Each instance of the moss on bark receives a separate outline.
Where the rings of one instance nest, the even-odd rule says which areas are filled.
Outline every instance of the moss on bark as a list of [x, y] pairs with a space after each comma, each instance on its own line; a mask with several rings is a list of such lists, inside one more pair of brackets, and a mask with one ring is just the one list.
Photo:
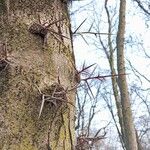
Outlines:
[[[51, 95], [51, 88], [54, 83], [59, 83], [64, 89], [69, 88], [75, 84], [74, 77], [74, 65], [71, 47], [71, 41], [63, 38], [61, 36], [50, 33], [44, 37], [44, 41], [40, 36], [30, 33], [29, 30], [30, 25], [34, 22], [39, 22], [39, 18], [42, 23], [47, 22], [52, 22], [57, 19], [68, 16], [67, 15], [66, 5], [58, 1], [53, 2], [52, 0], [34, 1], [25, 0], [24, 2], [17, 0], [10, 0], [9, 13], [4, 11], [0, 15], [1, 19], [0, 24], [2, 30], [0, 33], [0, 41], [4, 42], [7, 46], [8, 60], [9, 67], [1, 72], [0, 73], [1, 78], [0, 81], [0, 133], [0, 149], [5, 150], [5, 149], [16, 150], [45, 150], [49, 144], [52, 149], [59, 150], [69, 150], [73, 149], [74, 137], [74, 124], [73, 120], [74, 116], [74, 107], [67, 102], [74, 104], [75, 93], [72, 90], [70, 93], [66, 93], [66, 98], [68, 102], [59, 101], [56, 106], [46, 100], [39, 120], [38, 117], [41, 106], [43, 95]], [[64, 32], [69, 30], [69, 26], [66, 26], [68, 18], [50, 27], [57, 32], [59, 27], [64, 35], [70, 36], [68, 32]]]

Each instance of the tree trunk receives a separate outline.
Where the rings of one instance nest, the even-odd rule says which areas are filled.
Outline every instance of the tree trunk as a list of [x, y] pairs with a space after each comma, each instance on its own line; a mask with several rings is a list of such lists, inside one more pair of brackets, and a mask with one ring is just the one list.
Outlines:
[[76, 84], [75, 78], [74, 59], [72, 48], [72, 43], [70, 33], [70, 24], [67, 7], [67, 3], [61, 0], [1, 0], [0, 3], [0, 149], [3, 150], [73, 150], [74, 146], [75, 132], [74, 134], [75, 96], [75, 89], [71, 88]]
[[112, 28], [110, 14], [107, 4], [108, 2], [108, 0], [105, 0], [105, 8], [107, 16], [108, 22], [108, 43], [109, 53], [106, 51], [105, 51], [109, 64], [111, 72], [112, 77], [111, 78], [113, 93], [115, 100], [115, 101], [117, 112], [118, 117], [121, 130], [120, 131], [117, 125], [117, 121], [116, 123], [115, 118], [114, 118], [116, 129], [117, 127], [117, 131], [120, 139], [120, 141], [124, 150], [124, 130], [123, 117], [122, 110], [121, 99], [120, 94], [118, 88], [117, 77], [113, 75], [116, 75], [117, 74], [114, 65], [115, 67], [114, 60], [114, 49], [112, 43], [111, 34], [112, 36]]
[[125, 146], [127, 150], [136, 150], [138, 149], [136, 137], [136, 134], [133, 121], [131, 108], [129, 95], [128, 92], [127, 82], [126, 79], [125, 70], [124, 53], [124, 42], [125, 24], [125, 19], [126, 1], [124, 0], [120, 0], [120, 4], [119, 19], [119, 23], [117, 37], [117, 60], [118, 74], [119, 74], [118, 78], [119, 86], [121, 97], [122, 110], [123, 116], [123, 120], [125, 132], [124, 138], [125, 140]]

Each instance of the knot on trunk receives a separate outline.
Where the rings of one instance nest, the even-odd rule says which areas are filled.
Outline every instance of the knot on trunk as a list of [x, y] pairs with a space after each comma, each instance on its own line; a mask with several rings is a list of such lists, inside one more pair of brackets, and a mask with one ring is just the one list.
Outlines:
[[38, 35], [43, 38], [45, 37], [48, 31], [48, 29], [37, 23], [34, 23], [30, 26], [29, 31], [30, 33]]
[[7, 60], [7, 55], [6, 44], [1, 42], [0, 43], [0, 71], [3, 71], [6, 67], [8, 65]]

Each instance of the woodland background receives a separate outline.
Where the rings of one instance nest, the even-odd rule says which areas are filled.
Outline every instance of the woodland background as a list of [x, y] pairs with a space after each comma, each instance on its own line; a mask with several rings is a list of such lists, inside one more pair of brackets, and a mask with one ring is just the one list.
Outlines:
[[[95, 1], [86, 1], [74, 2], [71, 11], [72, 26], [74, 33], [73, 39], [74, 43], [74, 48], [76, 59], [76, 63], [79, 70], [83, 70], [82, 79], [83, 77], [82, 86], [78, 89], [77, 100], [77, 119], [76, 123], [77, 127], [77, 135], [89, 140], [93, 148], [94, 149], [108, 149], [117, 150], [126, 149], [121, 142], [122, 133], [119, 122], [116, 103], [117, 96], [113, 96], [115, 95], [113, 78], [104, 76], [114, 75], [114, 70], [117, 75], [117, 60], [117, 38], [119, 18], [119, 1], [109, 0], [98, 1], [94, 0]], [[150, 52], [149, 54], [150, 46], [149, 41], [150, 33], [149, 29], [150, 21], [150, 5], [149, 1], [143, 0], [131, 0], [126, 2], [126, 20], [124, 23], [125, 27], [124, 52], [124, 57], [127, 82], [128, 89], [134, 125], [141, 144], [141, 149], [146, 150], [150, 149], [150, 127], [150, 102], [149, 98], [150, 86], [150, 82], [149, 78], [150, 74], [149, 70], [150, 60]], [[84, 71], [85, 67], [89, 68]], [[118, 76], [116, 76], [117, 80], [118, 83]], [[120, 91], [116, 92], [120, 94]], [[91, 142], [95, 139], [95, 142]]]

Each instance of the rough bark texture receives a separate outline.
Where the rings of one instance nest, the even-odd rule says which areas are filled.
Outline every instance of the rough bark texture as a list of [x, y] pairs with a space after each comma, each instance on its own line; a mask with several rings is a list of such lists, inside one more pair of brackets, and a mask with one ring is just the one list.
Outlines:
[[120, 5], [119, 18], [119, 22], [117, 38], [117, 60], [118, 72], [119, 76], [118, 77], [119, 87], [121, 95], [121, 102], [122, 106], [123, 120], [125, 133], [124, 137], [125, 141], [125, 146], [127, 150], [137, 150], [138, 148], [137, 143], [135, 130], [133, 122], [132, 113], [130, 103], [130, 99], [129, 97], [127, 83], [125, 74], [125, 70], [124, 53], [124, 43], [125, 25], [125, 19], [126, 1], [124, 0], [120, 0]]
[[[75, 90], [65, 90], [70, 89], [74, 86], [75, 82], [74, 77], [75, 72], [74, 69], [74, 59], [72, 50], [72, 46], [70, 34], [70, 24], [67, 9], [67, 4], [60, 0], [1, 0], [0, 3], [0, 150], [72, 150], [74, 145], [74, 110]], [[34, 23], [41, 25], [45, 28], [47, 26], [46, 32], [43, 36], [41, 33], [34, 33], [29, 30]], [[42, 110], [39, 120], [38, 118], [40, 109]], [[40, 106], [43, 102], [43, 107]], [[51, 24], [50, 27], [46, 25]]]

